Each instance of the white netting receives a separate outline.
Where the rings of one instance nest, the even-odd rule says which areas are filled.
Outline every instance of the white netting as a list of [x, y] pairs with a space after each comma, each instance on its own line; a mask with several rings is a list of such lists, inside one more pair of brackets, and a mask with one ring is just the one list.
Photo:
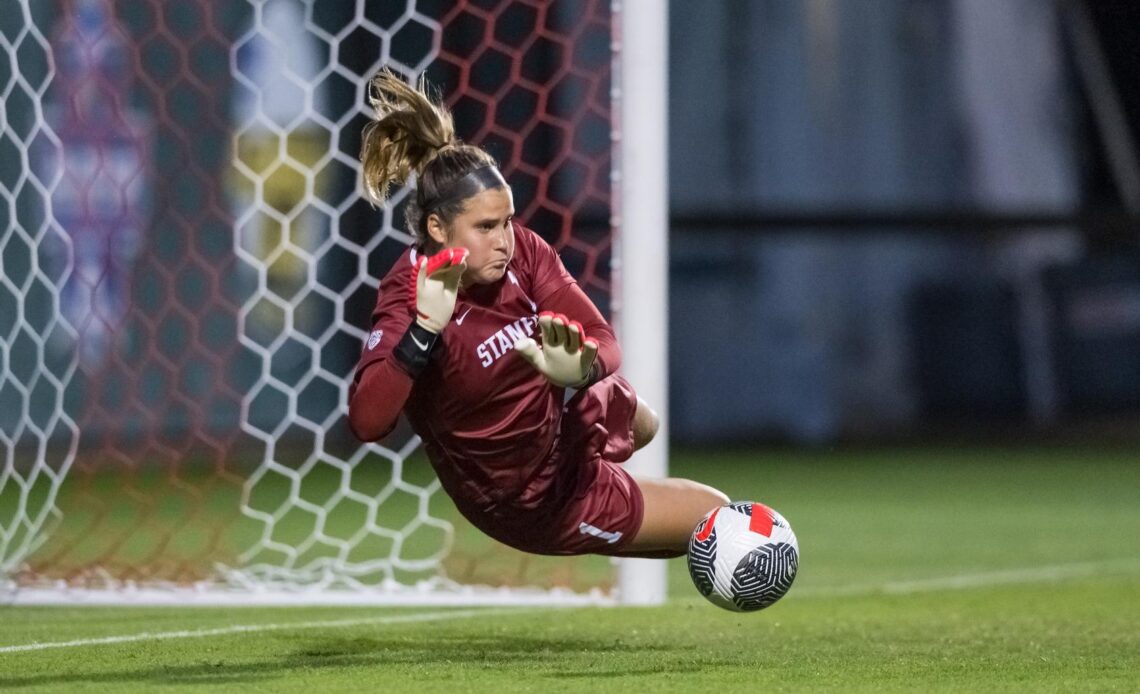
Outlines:
[[[261, 373], [243, 402], [243, 429], [266, 445], [266, 458], [247, 484], [241, 512], [263, 524], [258, 542], [240, 556], [243, 576], [262, 583], [295, 585], [394, 581], [396, 569], [414, 572], [435, 570], [451, 545], [453, 525], [428, 513], [428, 499], [440, 489], [436, 481], [423, 486], [407, 482], [402, 465], [418, 442], [413, 438], [400, 450], [378, 445], [369, 448], [391, 462], [391, 477], [377, 493], [363, 493], [344, 483], [316, 500], [301, 493], [305, 479], [319, 466], [328, 466], [332, 475], [346, 482], [370, 450], [361, 447], [344, 461], [330, 451], [325, 437], [336, 425], [347, 399], [348, 379], [321, 364], [322, 346], [339, 330], [363, 345], [368, 333], [345, 318], [345, 299], [354, 292], [376, 286], [374, 279], [361, 271], [339, 292], [317, 282], [315, 260], [338, 248], [360, 259], [369, 256], [386, 237], [406, 244], [413, 240], [396, 228], [390, 207], [383, 210], [383, 231], [357, 245], [335, 228], [358, 196], [333, 197], [318, 180], [318, 174], [337, 164], [358, 175], [357, 157], [333, 147], [333, 134], [355, 122], [353, 116], [368, 116], [365, 106], [366, 77], [385, 64], [407, 76], [421, 74], [435, 58], [430, 41], [410, 65], [380, 51], [360, 75], [335, 61], [335, 53], [352, 31], [367, 30], [388, 47], [397, 33], [417, 27], [434, 38], [442, 31], [439, 22], [416, 12], [412, 3], [386, 27], [371, 22], [358, 3], [354, 20], [334, 34], [312, 22], [312, 7], [279, 1], [255, 7], [255, 21], [231, 51], [231, 69], [241, 89], [236, 100], [235, 168], [255, 194], [239, 202], [236, 254], [256, 272], [257, 290], [241, 308], [241, 341], [261, 360]], [[321, 89], [334, 74], [355, 85], [355, 108], [333, 119], [325, 115], [328, 100]], [[388, 528], [376, 522], [380, 508], [399, 492], [410, 496], [416, 510], [403, 526]], [[284, 464], [275, 456], [275, 443], [298, 430], [313, 439], [300, 463]], [[329, 512], [344, 504], [360, 504], [365, 522], [340, 537], [328, 527]], [[306, 365], [296, 379], [273, 374], [273, 358], [292, 343]], [[408, 557], [404, 551], [404, 539], [421, 530], [435, 530], [439, 536], [424, 557]], [[312, 529], [301, 541], [284, 541], [273, 534], [290, 514]], [[300, 410], [298, 399], [320, 387], [338, 395], [311, 413]], [[295, 492], [275, 503], [259, 504], [257, 491], [262, 484], [288, 487]], [[254, 415], [276, 397], [285, 400], [285, 416], [265, 418]], [[353, 549], [378, 544], [389, 550], [362, 557]], [[279, 243], [257, 249], [270, 235]], [[269, 279], [276, 271], [278, 282], [272, 288]], [[265, 482], [276, 475], [288, 481]]]
[[[387, 588], [456, 589], [459, 583], [553, 584], [587, 588], [608, 581], [609, 568], [513, 557], [460, 523], [406, 429], [379, 445], [358, 446], [345, 428], [348, 379], [364, 339], [377, 281], [411, 239], [401, 229], [403, 190], [384, 210], [372, 210], [358, 193], [359, 132], [367, 119], [366, 78], [383, 65], [439, 83], [456, 114], [461, 136], [489, 147], [515, 188], [520, 216], [559, 247], [568, 266], [604, 311], [609, 304], [610, 8], [602, 2], [493, 1], [464, 3], [268, 0], [218, 5], [207, 0], [68, 0], [59, 4], [22, 1], [0, 18], [3, 100], [0, 142], [3, 272], [0, 278], [0, 439], [6, 452], [0, 484], [0, 572], [12, 587], [224, 583], [242, 589]], [[487, 571], [487, 556], [511, 556], [499, 570]]]
[[7, 10], [0, 43], [8, 67], [0, 80], [0, 162], [0, 197], [4, 227], [0, 237], [0, 437], [4, 450], [4, 466], [0, 474], [0, 575], [12, 574], [44, 540], [53, 519], [59, 518], [54, 498], [74, 458], [78, 428], [62, 407], [63, 394], [74, 367], [74, 359], [49, 357], [48, 342], [74, 333], [68, 323], [59, 317], [58, 298], [67, 273], [52, 270], [42, 261], [44, 249], [66, 247], [67, 238], [51, 214], [49, 190], [58, 183], [58, 165], [55, 175], [36, 176], [31, 171], [31, 154], [35, 148], [58, 157], [59, 141], [45, 123], [42, 105], [51, 77], [45, 37], [32, 22], [27, 5]]

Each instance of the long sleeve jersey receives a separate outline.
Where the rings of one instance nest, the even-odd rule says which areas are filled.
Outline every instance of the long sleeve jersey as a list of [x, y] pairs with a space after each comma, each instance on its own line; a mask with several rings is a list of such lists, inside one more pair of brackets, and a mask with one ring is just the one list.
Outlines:
[[555, 472], [546, 466], [559, 429], [565, 390], [550, 383], [513, 350], [514, 342], [528, 335], [538, 340], [537, 315], [541, 310], [562, 313], [582, 324], [586, 335], [599, 343], [595, 374], [599, 380], [619, 368], [622, 355], [612, 329], [565, 268], [556, 252], [535, 233], [517, 224], [513, 227], [517, 247], [501, 281], [461, 290], [451, 322], [442, 331], [428, 367], [413, 380], [391, 353], [414, 319], [408, 292], [417, 259], [414, 248], [404, 253], [381, 282], [371, 332], [361, 356], [350, 391], [350, 425], [359, 438], [375, 441], [392, 431], [402, 410], [419, 436], [445, 490], [472, 506], [489, 508], [505, 500], [526, 507], [538, 504]]

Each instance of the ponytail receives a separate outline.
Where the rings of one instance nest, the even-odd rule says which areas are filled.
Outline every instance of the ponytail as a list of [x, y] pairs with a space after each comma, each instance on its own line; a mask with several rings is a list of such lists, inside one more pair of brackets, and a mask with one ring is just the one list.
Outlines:
[[373, 77], [369, 86], [369, 100], [376, 118], [364, 128], [361, 156], [365, 193], [373, 203], [382, 204], [387, 200], [389, 185], [406, 183], [412, 173], [420, 174], [437, 152], [455, 141], [453, 120], [449, 111], [425, 92], [426, 83], [421, 79], [418, 88], [413, 88], [385, 67]]
[[387, 68], [382, 68], [372, 79], [369, 86], [369, 101], [374, 110], [374, 120], [364, 127], [361, 155], [363, 181], [366, 195], [375, 205], [387, 202], [390, 185], [404, 185], [414, 173], [417, 181], [416, 194], [404, 212], [409, 230], [416, 236], [420, 250], [431, 251], [439, 245], [427, 234], [425, 214], [438, 214], [446, 226], [462, 211], [466, 198], [446, 195], [455, 183], [474, 171], [495, 164], [493, 158], [479, 147], [463, 143], [456, 136], [451, 112], [437, 99], [430, 96], [426, 82], [422, 78], [414, 88]]

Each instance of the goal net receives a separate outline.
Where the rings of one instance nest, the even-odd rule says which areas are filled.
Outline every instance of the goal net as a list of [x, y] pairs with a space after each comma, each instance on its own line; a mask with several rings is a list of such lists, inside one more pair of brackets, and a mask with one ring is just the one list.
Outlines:
[[0, 14], [0, 449], [0, 598], [31, 603], [58, 594], [96, 599], [185, 600], [187, 595], [306, 596], [313, 600], [432, 600], [609, 599], [615, 576], [611, 561], [599, 558], [553, 559], [526, 556], [495, 544], [459, 519], [406, 426], [380, 444], [358, 445], [346, 427], [346, 389], [363, 342], [379, 279], [412, 239], [401, 224], [406, 189], [385, 209], [373, 209], [360, 195], [358, 160], [361, 127], [367, 122], [366, 79], [382, 65], [437, 85], [455, 114], [459, 135], [493, 153], [515, 192], [518, 217], [558, 248], [565, 264], [604, 313], [616, 304], [611, 289], [613, 15], [606, 0], [370, 1], [18, 0]]

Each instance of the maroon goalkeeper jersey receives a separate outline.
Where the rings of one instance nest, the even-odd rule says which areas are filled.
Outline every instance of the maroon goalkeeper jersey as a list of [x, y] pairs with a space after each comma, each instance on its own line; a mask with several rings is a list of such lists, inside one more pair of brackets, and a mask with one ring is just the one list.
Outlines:
[[[350, 395], [353, 427], [364, 438], [378, 438], [391, 430], [401, 407], [420, 438], [445, 490], [466, 514], [492, 512], [505, 506], [522, 511], [539, 507], [559, 483], [556, 456], [552, 456], [563, 412], [564, 390], [551, 384], [512, 349], [515, 341], [530, 336], [538, 340], [537, 315], [542, 310], [561, 312], [582, 323], [587, 336], [599, 341], [598, 379], [615, 371], [621, 356], [611, 328], [577, 286], [554, 250], [534, 232], [515, 224], [515, 252], [502, 279], [493, 285], [478, 285], [460, 292], [452, 319], [441, 334], [428, 367], [413, 381], [393, 363], [392, 351], [413, 321], [409, 292], [417, 252], [409, 248], [381, 281], [371, 333], [362, 353]], [[364, 434], [356, 422], [375, 417]]]

